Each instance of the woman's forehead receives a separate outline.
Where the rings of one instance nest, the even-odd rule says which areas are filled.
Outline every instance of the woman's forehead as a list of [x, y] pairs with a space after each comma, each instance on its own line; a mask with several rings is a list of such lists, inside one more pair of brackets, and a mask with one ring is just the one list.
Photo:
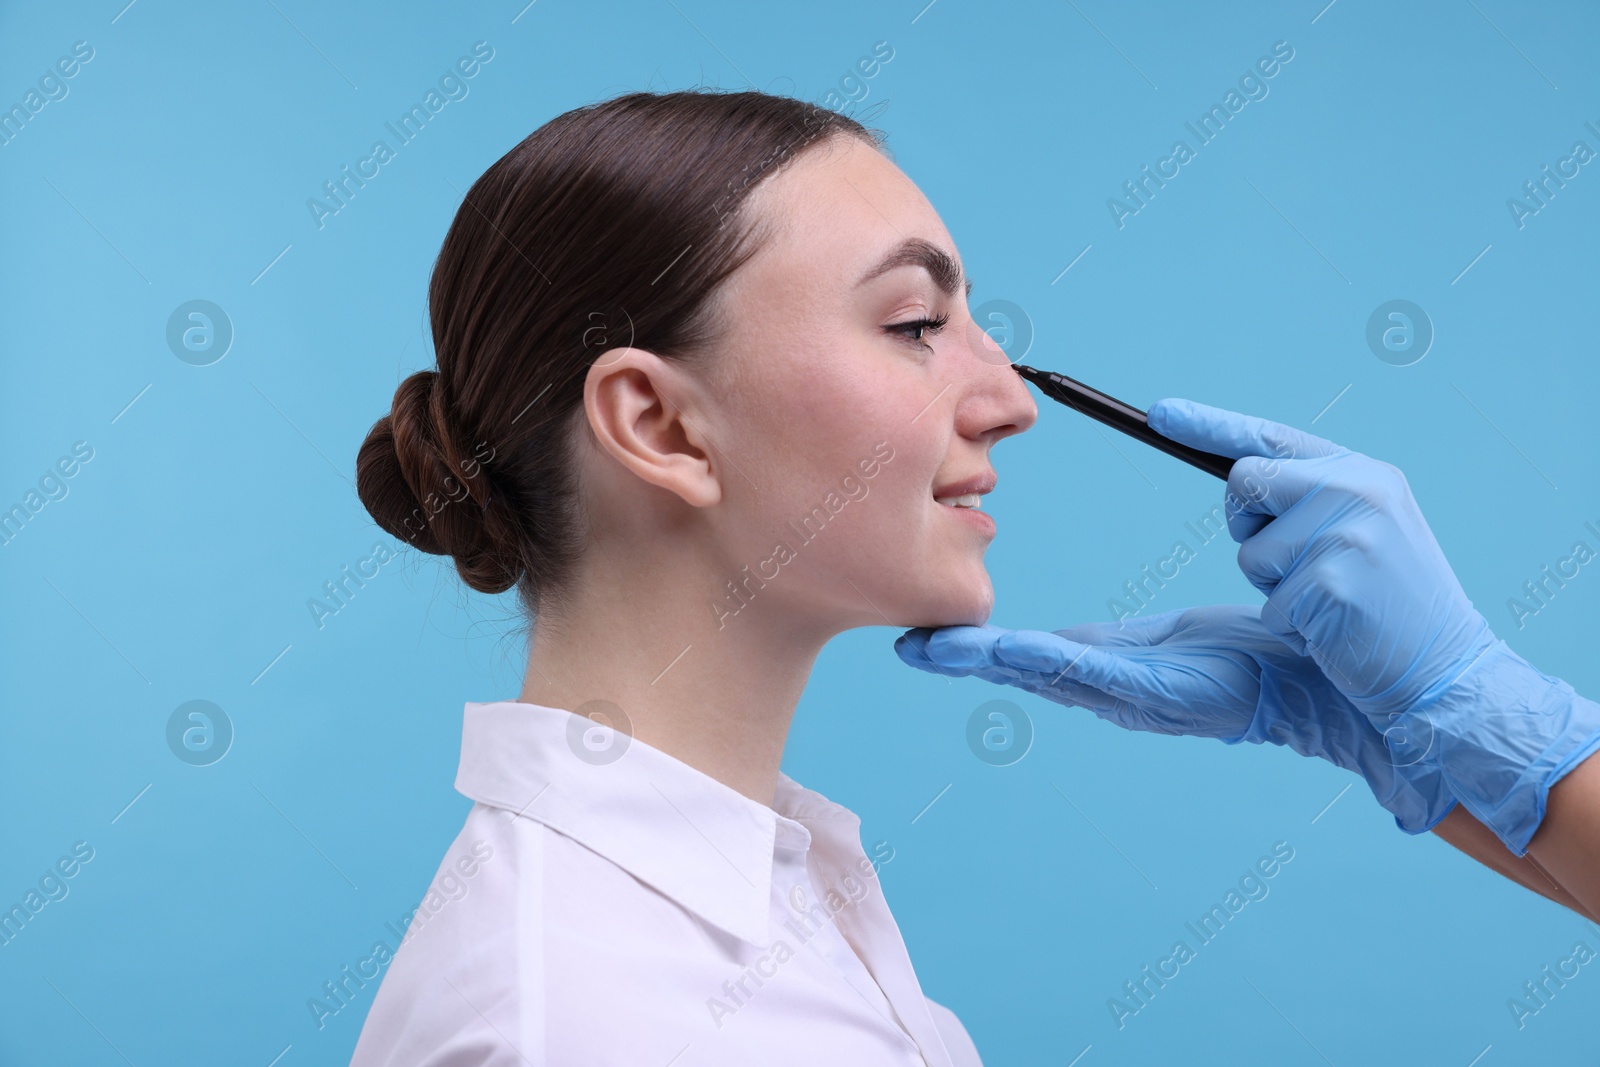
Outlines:
[[761, 253], [751, 263], [752, 273], [773, 280], [787, 275], [789, 283], [824, 289], [850, 289], [886, 255], [910, 239], [920, 239], [954, 254], [953, 244], [937, 214], [920, 190], [896, 165], [871, 146], [854, 138], [843, 138], [844, 144], [827, 145], [806, 153], [755, 190], [748, 207], [761, 215], [769, 236]]

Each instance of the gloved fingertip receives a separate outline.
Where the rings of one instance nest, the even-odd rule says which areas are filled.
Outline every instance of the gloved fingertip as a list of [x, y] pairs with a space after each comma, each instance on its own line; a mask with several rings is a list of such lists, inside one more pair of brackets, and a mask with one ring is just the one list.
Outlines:
[[894, 651], [901, 660], [907, 664], [925, 670], [936, 670], [936, 666], [926, 652], [926, 636], [911, 632], [900, 636], [893, 643]]
[[1147, 423], [1151, 429], [1166, 436], [1173, 422], [1182, 420], [1192, 409], [1192, 403], [1182, 398], [1163, 398], [1151, 405], [1147, 412]]

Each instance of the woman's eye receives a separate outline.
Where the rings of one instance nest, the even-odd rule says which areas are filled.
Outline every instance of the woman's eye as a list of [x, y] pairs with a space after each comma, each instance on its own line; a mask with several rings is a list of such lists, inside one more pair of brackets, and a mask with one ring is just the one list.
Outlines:
[[893, 324], [883, 327], [886, 331], [903, 336], [910, 340], [919, 342], [924, 340], [924, 333], [936, 333], [946, 325], [949, 317], [945, 315], [937, 318], [921, 318], [901, 323]]

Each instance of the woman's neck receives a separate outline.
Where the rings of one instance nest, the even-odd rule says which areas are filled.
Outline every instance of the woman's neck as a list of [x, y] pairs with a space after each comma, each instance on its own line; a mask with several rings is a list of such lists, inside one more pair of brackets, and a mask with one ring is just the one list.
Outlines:
[[829, 635], [795, 626], [795, 617], [769, 587], [731, 614], [740, 601], [715, 597], [704, 567], [661, 558], [647, 560], [631, 554], [626, 565], [609, 567], [599, 560], [589, 560], [567, 616], [537, 623], [520, 701], [574, 711], [590, 700], [608, 700], [626, 715], [625, 731], [764, 805], [772, 805], [783, 751], [793, 714], [816, 657]]

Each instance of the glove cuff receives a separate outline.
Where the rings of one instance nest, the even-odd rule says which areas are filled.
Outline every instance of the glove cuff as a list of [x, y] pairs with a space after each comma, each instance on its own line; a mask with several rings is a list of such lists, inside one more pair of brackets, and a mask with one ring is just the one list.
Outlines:
[[1544, 817], [1549, 789], [1576, 765], [1600, 749], [1600, 704], [1579, 695], [1564, 681], [1545, 675], [1498, 640], [1439, 698], [1399, 716], [1383, 736], [1397, 763], [1410, 761], [1438, 769], [1451, 794], [1496, 834], [1513, 854], [1522, 857]]
[[1416, 836], [1429, 832], [1460, 804], [1454, 796], [1442, 795], [1435, 798], [1435, 802], [1414, 811], [1406, 811], [1395, 814], [1395, 822], [1398, 828], [1410, 835]]

